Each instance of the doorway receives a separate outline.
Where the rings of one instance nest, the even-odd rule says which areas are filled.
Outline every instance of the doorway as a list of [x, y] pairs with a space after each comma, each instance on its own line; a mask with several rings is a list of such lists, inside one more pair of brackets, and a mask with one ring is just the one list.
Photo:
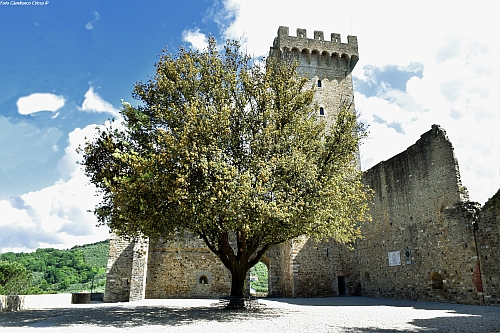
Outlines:
[[346, 295], [346, 291], [345, 276], [338, 276], [338, 286], [339, 296], [344, 296]]

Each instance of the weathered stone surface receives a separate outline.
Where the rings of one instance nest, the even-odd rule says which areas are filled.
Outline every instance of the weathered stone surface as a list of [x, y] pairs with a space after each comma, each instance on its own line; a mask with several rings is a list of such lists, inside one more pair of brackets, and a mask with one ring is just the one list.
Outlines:
[[145, 299], [146, 278], [149, 241], [147, 238], [134, 239], [128, 239], [118, 236], [113, 232], [110, 237], [110, 244], [107, 269], [106, 287], [103, 300], [106, 302], [119, 302]]
[[91, 294], [89, 293], [72, 293], [71, 302], [71, 304], [89, 304], [91, 301]]
[[[371, 296], [405, 298], [419, 300], [430, 300], [478, 304], [482, 302], [482, 291], [477, 249], [473, 224], [479, 211], [479, 204], [466, 201], [467, 195], [460, 181], [458, 165], [450, 142], [444, 130], [437, 125], [433, 125], [430, 131], [422, 135], [419, 140], [405, 151], [373, 167], [364, 174], [363, 181], [376, 192], [370, 211], [374, 222], [362, 225], [362, 231], [365, 238], [359, 241], [356, 248], [359, 256], [359, 269], [363, 295]], [[397, 251], [401, 254], [401, 265], [389, 266], [388, 253]]]
[[478, 263], [480, 266], [480, 274], [484, 295], [483, 295], [485, 304], [493, 304], [500, 305], [500, 189], [482, 208], [477, 223], [477, 229], [475, 232], [479, 257]]
[[192, 235], [186, 235], [169, 242], [159, 241], [150, 243], [147, 279], [146, 298], [188, 298], [192, 297], [203, 298], [216, 298], [222, 295], [229, 295], [231, 283], [230, 272], [224, 267], [222, 263], [206, 246], [201, 240]]
[[[332, 34], [331, 40], [324, 40], [322, 31], [314, 31], [314, 39], [307, 38], [307, 34], [305, 29], [297, 29], [297, 36], [290, 36], [288, 27], [281, 26], [278, 30], [278, 35], [274, 40], [271, 50], [271, 55], [275, 52], [286, 52], [290, 51], [292, 55], [298, 62], [298, 73], [310, 79], [309, 85], [315, 89], [314, 101], [322, 111], [321, 116], [326, 118], [328, 121], [332, 121], [342, 102], [353, 102], [353, 89], [351, 73], [359, 58], [358, 50], [357, 37], [353, 36], [348, 36], [348, 43], [340, 43], [340, 34]], [[317, 114], [320, 115], [319, 109]]]

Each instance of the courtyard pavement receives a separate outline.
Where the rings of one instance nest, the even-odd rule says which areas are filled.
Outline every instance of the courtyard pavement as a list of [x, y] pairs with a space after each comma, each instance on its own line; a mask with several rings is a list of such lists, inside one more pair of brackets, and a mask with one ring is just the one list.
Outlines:
[[97, 303], [64, 307], [16, 312], [0, 312], [0, 332], [124, 332], [243, 332], [345, 332], [350, 333], [385, 332], [500, 332], [500, 306], [481, 306], [358, 297], [336, 297], [330, 298], [290, 299], [285, 298], [267, 299], [259, 299], [262, 306], [257, 309], [240, 311], [226, 311], [210, 305], [217, 300], [189, 299], [148, 300], [126, 303]]

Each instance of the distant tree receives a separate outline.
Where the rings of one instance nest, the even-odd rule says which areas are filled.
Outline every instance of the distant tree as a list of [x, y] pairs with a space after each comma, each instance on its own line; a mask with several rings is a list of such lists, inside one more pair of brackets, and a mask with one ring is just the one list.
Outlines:
[[109, 241], [104, 241], [97, 243], [75, 247], [69, 250], [61, 250], [50, 248], [41, 248], [31, 253], [13, 253], [11, 252], [0, 254], [0, 261], [4, 261], [15, 262], [25, 267], [33, 276], [31, 284], [32, 286], [27, 293], [29, 294], [50, 293], [89, 290], [91, 286], [93, 277], [96, 284], [100, 284], [105, 281], [107, 260], [109, 249]]
[[212, 38], [205, 51], [188, 51], [181, 48], [176, 56], [164, 51], [156, 65], [156, 75], [146, 83], [137, 82], [132, 96], [143, 103], [136, 107], [124, 102], [122, 110], [123, 130], [108, 126], [81, 149], [85, 171], [102, 195], [102, 201], [94, 211], [100, 223], [108, 225], [120, 234], [132, 237], [144, 235], [153, 238], [166, 238], [187, 231], [198, 235], [232, 274], [231, 296], [238, 300], [230, 303], [230, 307], [242, 307], [246, 272], [256, 264], [270, 247], [302, 235], [308, 235], [320, 239], [333, 238], [341, 242], [352, 242], [359, 234], [357, 223], [365, 219], [369, 192], [360, 182], [360, 173], [354, 159], [360, 139], [365, 136], [364, 127], [358, 124], [350, 104], [343, 104], [334, 123], [330, 124], [317, 118], [312, 104], [313, 91], [305, 87], [307, 80], [297, 74], [297, 64], [287, 56], [270, 56], [265, 63], [255, 61], [241, 53], [238, 42], [228, 41], [220, 52]]
[[30, 289], [32, 280], [32, 276], [31, 272], [26, 269], [22, 264], [16, 262], [12, 262], [0, 260], [0, 294], [5, 295], [18, 295], [27, 294]]

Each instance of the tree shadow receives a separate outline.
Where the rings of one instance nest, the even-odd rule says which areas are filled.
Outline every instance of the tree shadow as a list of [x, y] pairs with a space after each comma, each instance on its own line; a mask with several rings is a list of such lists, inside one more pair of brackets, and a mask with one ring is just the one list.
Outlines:
[[256, 309], [235, 310], [231, 311], [223, 310], [216, 307], [189, 307], [155, 306], [139, 306], [132, 307], [120, 306], [71, 307], [54, 309], [32, 310], [17, 312], [0, 313], [0, 327], [63, 327], [73, 325], [78, 325], [123, 328], [132, 328], [146, 325], [177, 326], [187, 325], [194, 322], [206, 321], [229, 322], [258, 319], [269, 319], [285, 315], [293, 311], [282, 309], [273, 309], [264, 307]]

